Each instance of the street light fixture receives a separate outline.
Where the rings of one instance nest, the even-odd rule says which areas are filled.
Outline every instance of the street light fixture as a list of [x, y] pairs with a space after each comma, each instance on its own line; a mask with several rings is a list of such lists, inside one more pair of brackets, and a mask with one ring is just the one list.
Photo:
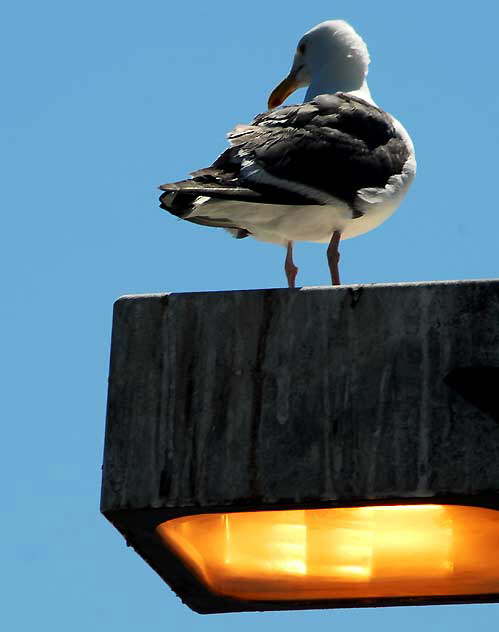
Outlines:
[[499, 418], [496, 394], [499, 381], [499, 281], [339, 288], [140, 296], [120, 298], [115, 308], [101, 511], [188, 605], [199, 612], [479, 602], [499, 602]]

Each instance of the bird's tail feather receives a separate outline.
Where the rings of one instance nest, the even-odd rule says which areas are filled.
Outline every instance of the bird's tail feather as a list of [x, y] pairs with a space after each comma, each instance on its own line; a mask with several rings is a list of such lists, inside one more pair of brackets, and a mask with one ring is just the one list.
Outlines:
[[256, 202], [262, 200], [262, 195], [244, 187], [224, 185], [218, 182], [197, 181], [196, 179], [190, 179], [173, 183], [164, 184], [159, 187], [164, 192], [160, 197], [160, 207], [165, 210], [178, 217], [185, 219], [193, 210], [202, 197], [213, 199], [252, 202]]

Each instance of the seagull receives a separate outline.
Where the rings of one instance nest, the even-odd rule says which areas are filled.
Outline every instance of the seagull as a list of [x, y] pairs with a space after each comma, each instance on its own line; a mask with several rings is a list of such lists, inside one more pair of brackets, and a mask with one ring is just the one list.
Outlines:
[[[416, 173], [416, 161], [412, 139], [399, 121], [378, 107], [372, 98], [366, 80], [370, 58], [366, 44], [350, 24], [342, 20], [330, 20], [319, 24], [304, 34], [299, 41], [289, 74], [272, 92], [268, 100], [269, 111], [257, 115], [250, 124], [238, 125], [227, 135], [231, 146], [220, 155], [210, 167], [194, 171], [187, 180], [161, 185], [160, 206], [179, 218], [202, 225], [224, 228], [238, 239], [250, 237], [286, 247], [285, 270], [288, 287], [294, 288], [298, 270], [293, 260], [293, 245], [298, 241], [328, 243], [327, 259], [333, 285], [339, 285], [339, 241], [366, 233], [378, 226], [398, 209]], [[299, 87], [308, 87], [303, 104], [278, 107]]]

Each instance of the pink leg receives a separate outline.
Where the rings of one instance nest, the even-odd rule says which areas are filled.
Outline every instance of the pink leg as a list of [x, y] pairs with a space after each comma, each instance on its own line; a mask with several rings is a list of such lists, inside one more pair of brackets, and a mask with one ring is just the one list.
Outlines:
[[294, 264], [293, 259], [293, 243], [291, 240], [287, 245], [287, 251], [284, 268], [286, 275], [289, 288], [295, 288], [295, 281], [298, 269]]
[[340, 257], [340, 254], [338, 250], [338, 247], [341, 235], [339, 231], [334, 232], [327, 250], [327, 258], [331, 276], [332, 285], [340, 285], [339, 269], [338, 265]]

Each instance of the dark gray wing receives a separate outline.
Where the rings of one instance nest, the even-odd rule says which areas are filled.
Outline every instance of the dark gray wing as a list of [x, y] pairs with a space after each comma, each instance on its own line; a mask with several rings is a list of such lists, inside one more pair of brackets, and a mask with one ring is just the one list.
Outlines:
[[[321, 191], [352, 204], [358, 191], [367, 187], [384, 187], [392, 175], [400, 174], [409, 155], [409, 148], [394, 126], [390, 116], [378, 108], [350, 95], [339, 93], [334, 95], [323, 95], [304, 105], [287, 107], [257, 116], [249, 128], [239, 127], [230, 136], [236, 151], [226, 157], [237, 163], [241, 156], [252, 161], [270, 175]], [[253, 189], [264, 191], [257, 183], [250, 182]], [[248, 178], [239, 178], [242, 184], [249, 185]]]

